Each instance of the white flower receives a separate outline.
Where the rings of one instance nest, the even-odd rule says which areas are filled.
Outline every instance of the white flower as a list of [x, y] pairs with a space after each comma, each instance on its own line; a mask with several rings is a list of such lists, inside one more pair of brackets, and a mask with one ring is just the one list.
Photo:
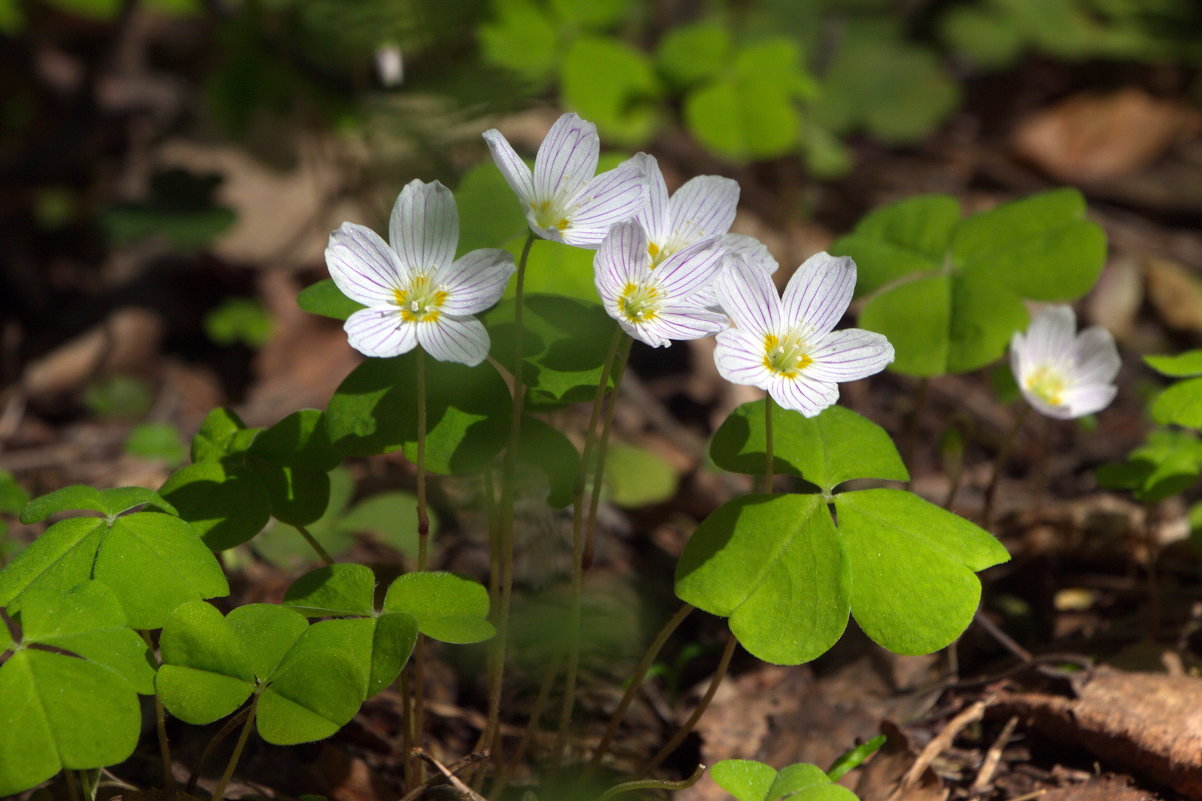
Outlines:
[[571, 113], [559, 117], [538, 149], [533, 174], [498, 130], [492, 128], [483, 134], [499, 170], [522, 203], [531, 229], [543, 238], [596, 250], [612, 225], [635, 215], [645, 203], [647, 188], [640, 161], [632, 158], [610, 171], [594, 176], [598, 164], [600, 144], [595, 125]]
[[1076, 334], [1076, 321], [1072, 307], [1060, 305], [1045, 308], [1036, 316], [1025, 335], [1016, 331], [1011, 339], [1010, 354], [1012, 370], [1023, 396], [1038, 412], [1059, 419], [1077, 418], [1103, 409], [1114, 399], [1117, 389], [1113, 382], [1120, 368], [1120, 360], [1112, 334], [1097, 325]]
[[655, 265], [649, 255], [649, 239], [637, 219], [616, 224], [600, 247], [594, 260], [596, 285], [605, 309], [629, 335], [653, 347], [669, 346], [672, 340], [696, 339], [716, 332], [726, 324], [723, 316], [705, 308], [699, 302], [700, 291], [712, 281], [721, 264], [721, 251], [714, 236], [682, 248]]
[[837, 382], [857, 380], [879, 372], [894, 359], [894, 349], [883, 335], [858, 329], [832, 331], [850, 304], [856, 279], [856, 266], [850, 258], [820, 253], [811, 257], [794, 273], [780, 298], [767, 272], [742, 260], [735, 260], [714, 282], [718, 299], [731, 318], [733, 327], [718, 333], [715, 360], [719, 373], [730, 382], [763, 388], [781, 406], [812, 417], [838, 400]]
[[454, 260], [458, 240], [458, 213], [451, 192], [439, 182], [424, 183], [416, 179], [404, 187], [392, 210], [389, 226], [390, 246], [368, 227], [346, 222], [331, 234], [325, 254], [331, 277], [344, 294], [368, 307], [351, 315], [344, 325], [351, 346], [367, 356], [388, 357], [406, 353], [419, 344], [436, 359], [476, 366], [487, 356], [490, 340], [484, 327], [473, 315], [497, 303], [514, 268], [512, 255], [500, 249], [478, 249]]
[[655, 158], [647, 154], [638, 154], [635, 158], [641, 165], [646, 176], [648, 190], [647, 201], [637, 216], [647, 236], [649, 257], [657, 265], [672, 254], [694, 243], [726, 234], [734, 220], [739, 194], [739, 186], [734, 180], [719, 176], [697, 176], [686, 182], [669, 198], [666, 183]]

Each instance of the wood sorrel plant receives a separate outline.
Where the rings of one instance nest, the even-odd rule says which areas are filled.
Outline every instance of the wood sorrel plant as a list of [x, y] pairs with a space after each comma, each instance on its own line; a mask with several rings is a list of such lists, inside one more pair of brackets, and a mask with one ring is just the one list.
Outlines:
[[[344, 320], [350, 344], [369, 357], [346, 377], [324, 411], [302, 410], [267, 428], [248, 428], [228, 409], [211, 413], [192, 442], [192, 460], [158, 489], [70, 487], [31, 502], [22, 517], [28, 523], [75, 510], [85, 514], [57, 521], [0, 572], [0, 603], [15, 626], [0, 630], [0, 650], [12, 653], [0, 668], [0, 794], [18, 792], [67, 769], [94, 787], [94, 770], [127, 759], [139, 740], [138, 694], [154, 695], [165, 784], [172, 784], [166, 715], [194, 725], [227, 720], [217, 739], [239, 732], [212, 796], [220, 798], [251, 733], [281, 746], [328, 737], [351, 719], [364, 701], [402, 678], [405, 746], [423, 744], [423, 639], [459, 644], [492, 640], [487, 715], [479, 747], [496, 755], [485, 791], [497, 795], [509, 779], [508, 742], [500, 737], [509, 639], [519, 474], [526, 467], [544, 476], [550, 507], [573, 506], [570, 612], [556, 740], [545, 757], [554, 773], [565, 758], [600, 764], [637, 686], [666, 639], [694, 607], [728, 619], [731, 633], [707, 700], [739, 645], [765, 661], [792, 665], [816, 658], [837, 642], [852, 615], [875, 642], [900, 654], [926, 653], [951, 643], [971, 621], [981, 594], [976, 572], [1008, 558], [989, 533], [901, 488], [850, 489], [851, 480], [906, 481], [908, 472], [885, 430], [839, 405], [837, 383], [876, 374], [894, 359], [894, 347], [882, 332], [836, 328], [857, 283], [853, 259], [817, 254], [798, 269], [780, 298], [768, 277], [777, 266], [759, 242], [728, 233], [739, 191], [733, 180], [696, 177], [670, 197], [655, 160], [642, 154], [594, 177], [600, 144], [593, 125], [567, 114], [551, 128], [531, 171], [496, 130], [484, 136], [529, 225], [516, 262], [501, 249], [474, 250], [457, 258], [458, 214], [454, 197], [442, 184], [413, 181], [402, 190], [391, 215], [388, 240], [350, 222], [332, 233], [326, 259], [334, 281], [301, 293], [304, 308]], [[655, 347], [718, 333], [718, 370], [728, 379], [768, 390], [766, 399], [737, 408], [715, 433], [710, 454], [721, 469], [760, 477], [762, 490], [727, 502], [698, 526], [677, 565], [674, 590], [683, 603], [647, 653], [599, 748], [587, 755], [567, 752], [581, 649], [581, 602], [616, 394], [634, 339]], [[330, 505], [330, 472], [344, 459], [399, 451], [417, 466], [417, 564], [382, 591], [369, 567], [335, 562], [308, 529]], [[254, 539], [271, 517], [295, 527], [325, 564], [294, 581], [280, 604], [213, 605], [230, 591], [216, 554]], [[493, 532], [489, 584], [435, 570], [440, 554], [428, 535], [425, 489], [430, 474], [478, 481]], [[830, 769], [738, 763], [720, 770], [722, 784], [741, 799], [773, 799], [810, 789], [824, 797], [845, 763]], [[601, 302], [523, 291], [533, 249], [595, 248], [594, 281]], [[582, 454], [565, 434], [534, 415], [592, 399]], [[640, 768], [645, 775], [669, 754], [704, 709], [704, 700], [684, 729]], [[970, 253], [989, 251], [989, 224], [969, 226]], [[405, 773], [409, 791], [423, 780], [421, 761], [409, 758]], [[775, 493], [777, 474], [798, 478], [805, 491]], [[639, 779], [602, 795], [674, 785]], [[878, 280], [898, 269], [866, 255]], [[923, 241], [923, 255], [947, 246], [935, 237]], [[511, 274], [516, 274], [514, 295], [498, 304]]]

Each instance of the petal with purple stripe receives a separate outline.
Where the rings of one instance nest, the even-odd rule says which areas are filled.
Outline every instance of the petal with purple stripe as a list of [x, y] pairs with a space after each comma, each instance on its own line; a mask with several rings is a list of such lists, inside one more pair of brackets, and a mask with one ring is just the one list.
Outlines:
[[400, 269], [396, 255], [386, 242], [373, 231], [365, 226], [347, 222], [331, 233], [325, 255], [331, 277], [342, 293], [351, 299], [369, 306], [394, 302], [394, 291], [401, 283]]
[[878, 373], [894, 360], [894, 348], [883, 335], [859, 329], [847, 329], [831, 333], [821, 339], [809, 354], [814, 363], [804, 369], [803, 375], [819, 381], [853, 381]]
[[737, 327], [759, 339], [768, 334], [779, 334], [781, 327], [781, 303], [771, 279], [766, 273], [743, 262], [736, 261], [729, 264], [728, 269], [720, 272], [714, 284], [719, 302]]
[[671, 255], [653, 270], [658, 283], [670, 297], [684, 297], [695, 293], [713, 283], [722, 265], [723, 252], [716, 237], [711, 237], [695, 243]]
[[396, 200], [390, 218], [389, 233], [392, 246], [400, 258], [401, 264], [413, 274], [424, 274], [453, 262], [459, 234], [458, 212], [451, 192], [438, 181], [427, 183], [415, 180], [405, 186]]
[[673, 194], [669, 203], [670, 222], [674, 240], [683, 244], [702, 238], [727, 233], [734, 219], [739, 197], [739, 186], [736, 181], [720, 176], [705, 175], [695, 177], [685, 183]]
[[576, 198], [568, 212], [569, 225], [562, 232], [562, 241], [575, 246], [589, 248], [597, 247], [614, 224], [636, 216], [646, 201], [647, 190], [646, 179], [640, 166], [631, 158], [613, 170], [597, 175]]
[[534, 197], [532, 171], [517, 154], [502, 134], [495, 128], [484, 132], [483, 136], [489, 148], [494, 162], [510, 187], [518, 197], [524, 208], [528, 208]]
[[447, 293], [447, 298], [441, 307], [442, 312], [455, 316], [472, 315], [493, 306], [500, 298], [510, 277], [515, 272], [514, 257], [507, 251], [496, 249], [480, 249], [470, 252], [437, 273], [435, 279]]
[[344, 327], [351, 347], [367, 356], [374, 357], [391, 357], [405, 353], [413, 349], [417, 342], [413, 324], [404, 322], [396, 309], [367, 308], [357, 311], [346, 320]]
[[432, 322], [417, 324], [417, 338], [422, 347], [432, 356], [438, 360], [462, 363], [469, 366], [475, 366], [487, 357], [490, 341], [486, 330], [482, 323], [473, 317], [458, 318], [445, 315]]
[[791, 323], [803, 322], [807, 325], [810, 336], [825, 334], [833, 330], [850, 305], [856, 281], [856, 265], [849, 257], [834, 257], [822, 251], [808, 258], [791, 277], [782, 297], [783, 318]]
[[774, 376], [764, 363], [765, 359], [763, 340], [758, 337], [754, 337], [739, 329], [729, 328], [717, 333], [714, 357], [716, 366], [720, 375], [726, 380], [736, 384], [753, 386], [766, 390], [774, 380]]
[[804, 375], [800, 375], [793, 379], [777, 376], [767, 390], [777, 404], [784, 408], [800, 412], [806, 417], [814, 417], [826, 408], [837, 403], [839, 396], [837, 384], [813, 380]]
[[640, 224], [634, 219], [614, 225], [594, 256], [595, 285], [608, 310], [629, 283], [638, 283], [647, 279], [649, 260], [647, 253], [647, 240]]
[[566, 205], [593, 176], [599, 157], [599, 140], [594, 123], [583, 120], [573, 112], [561, 116], [554, 124], [541, 144], [536, 157], [533, 177], [534, 197], [537, 202], [548, 201], [554, 206]]
[[662, 250], [670, 238], [670, 219], [668, 190], [663, 176], [656, 159], [648, 154], [640, 153], [633, 158], [640, 159], [647, 183], [647, 198], [646, 203], [637, 215], [647, 233], [649, 241]]

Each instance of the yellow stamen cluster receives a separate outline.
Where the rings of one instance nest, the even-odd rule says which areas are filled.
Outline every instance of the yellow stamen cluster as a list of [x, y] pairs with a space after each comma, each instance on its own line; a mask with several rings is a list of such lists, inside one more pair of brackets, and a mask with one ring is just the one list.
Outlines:
[[448, 295], [446, 291], [434, 285], [429, 276], [419, 275], [411, 280], [407, 289], [394, 289], [394, 301], [399, 308], [402, 319], [407, 322], [436, 322], [441, 315], [441, 307], [447, 299]]
[[551, 208], [550, 201], [545, 200], [535, 203], [530, 203], [530, 207], [535, 217], [535, 225], [540, 228], [555, 228], [562, 232], [569, 226], [569, 220], [559, 216], [558, 210]]
[[630, 282], [626, 285], [616, 304], [619, 312], [631, 323], [642, 323], [652, 320], [657, 316], [660, 303], [659, 292], [655, 286]]
[[1054, 406], [1063, 406], [1063, 394], [1067, 387], [1067, 381], [1063, 373], [1053, 367], [1044, 365], [1038, 368], [1029, 374], [1025, 380], [1026, 390]]
[[766, 334], [764, 341], [764, 354], [763, 364], [770, 371], [789, 379], [795, 379], [799, 373], [814, 362], [806, 350], [806, 344], [803, 339], [793, 334], [786, 334], [783, 338], [773, 334]]

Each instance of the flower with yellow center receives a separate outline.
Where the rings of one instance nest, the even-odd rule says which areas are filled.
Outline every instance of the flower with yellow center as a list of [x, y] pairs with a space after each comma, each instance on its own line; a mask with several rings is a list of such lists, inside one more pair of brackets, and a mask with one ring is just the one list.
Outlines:
[[1059, 419], [1070, 419], [1093, 413], [1107, 407], [1118, 391], [1113, 382], [1121, 363], [1113, 337], [1103, 327], [1090, 327], [1077, 334], [1075, 315], [1070, 306], [1053, 306], [1044, 309], [1034, 318], [1026, 333], [1016, 332], [1012, 338], [1010, 351], [1011, 367], [1023, 397], [1040, 413]]
[[436, 359], [474, 365], [486, 358], [490, 340], [484, 327], [473, 315], [497, 303], [514, 268], [512, 255], [499, 249], [483, 249], [470, 252], [459, 259], [454, 258], [458, 240], [458, 215], [452, 195], [440, 182], [423, 183], [415, 180], [402, 189], [391, 213], [388, 244], [371, 229], [347, 222], [331, 234], [325, 255], [332, 279], [344, 294], [367, 307], [351, 315], [344, 325], [351, 346], [368, 356], [387, 357], [403, 354], [419, 345]]
[[530, 228], [540, 237], [594, 250], [601, 244], [612, 225], [635, 215], [645, 203], [647, 188], [640, 162], [632, 157], [611, 171], [594, 175], [599, 161], [600, 142], [595, 125], [574, 114], [565, 114], [557, 120], [538, 149], [533, 171], [524, 162], [501, 133], [493, 128], [482, 134], [498, 168], [521, 202]]
[[654, 266], [649, 253], [647, 236], [638, 220], [628, 220], [614, 226], [598, 251], [594, 261], [596, 287], [606, 310], [629, 335], [653, 347], [669, 346], [673, 340], [695, 339], [717, 332], [725, 322], [723, 316], [704, 307], [699, 299], [721, 266], [721, 252], [714, 237], [685, 247]]
[[781, 297], [765, 269], [736, 256], [714, 283], [716, 298], [731, 319], [732, 326], [718, 334], [714, 360], [720, 374], [733, 383], [755, 386], [768, 392], [776, 403], [811, 418], [838, 400], [837, 383], [863, 378], [880, 371], [895, 358], [893, 348], [883, 335], [858, 329], [833, 330], [849, 306], [856, 281], [856, 266], [850, 258], [836, 258], [820, 252], [803, 263], [791, 278]]

